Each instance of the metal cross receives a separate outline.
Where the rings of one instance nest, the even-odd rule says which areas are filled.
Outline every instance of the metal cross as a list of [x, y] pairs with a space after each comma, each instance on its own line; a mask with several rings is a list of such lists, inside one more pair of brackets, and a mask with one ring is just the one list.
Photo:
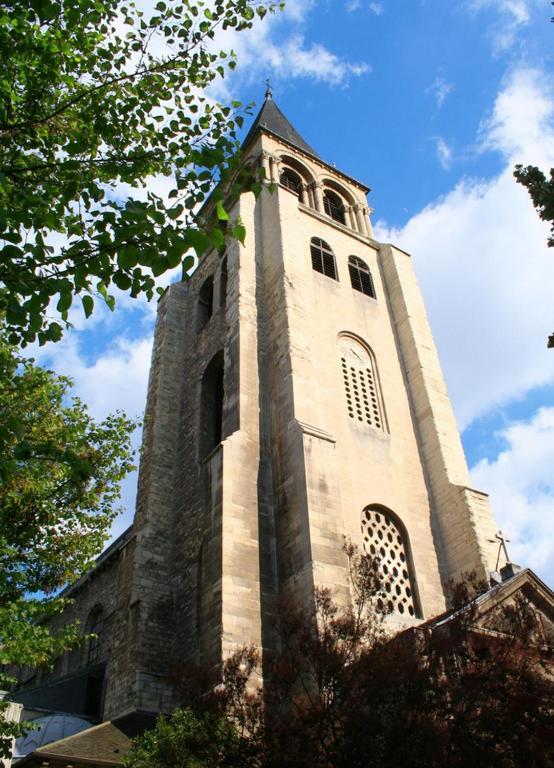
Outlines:
[[267, 99], [271, 99], [273, 94], [272, 89], [269, 78], [265, 80], [266, 86], [265, 98]]
[[497, 541], [499, 543], [499, 547], [497, 559], [496, 566], [495, 570], [498, 570], [501, 552], [504, 551], [505, 558], [507, 563], [510, 563], [510, 560], [506, 544], [511, 541], [500, 531], [495, 534], [495, 540], [489, 540], [493, 543]]

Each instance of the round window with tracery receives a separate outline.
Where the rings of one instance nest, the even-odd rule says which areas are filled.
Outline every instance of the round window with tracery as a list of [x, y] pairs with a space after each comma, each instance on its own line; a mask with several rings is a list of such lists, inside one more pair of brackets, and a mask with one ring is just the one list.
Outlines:
[[377, 601], [380, 609], [386, 608], [389, 613], [395, 613], [406, 616], [415, 617], [416, 611], [413, 586], [407, 549], [404, 535], [400, 528], [389, 513], [381, 508], [370, 507], [363, 511], [362, 528], [363, 546], [365, 551], [379, 560], [385, 595]]

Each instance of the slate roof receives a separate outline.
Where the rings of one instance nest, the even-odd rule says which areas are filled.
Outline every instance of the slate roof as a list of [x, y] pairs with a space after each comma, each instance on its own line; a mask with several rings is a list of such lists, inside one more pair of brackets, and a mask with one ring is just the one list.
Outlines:
[[76, 768], [83, 766], [103, 767], [108, 768], [118, 765], [121, 759], [129, 747], [130, 741], [129, 737], [113, 723], [109, 721], [83, 731], [79, 733], [42, 746], [19, 761], [18, 766], [32, 768], [46, 764], [53, 766], [63, 766], [70, 765]]
[[260, 111], [248, 133], [243, 143], [243, 148], [247, 146], [254, 137], [259, 129], [263, 128], [297, 148], [317, 159], [321, 159], [313, 149], [300, 135], [288, 120], [273, 100], [271, 95], [266, 95], [265, 101]]

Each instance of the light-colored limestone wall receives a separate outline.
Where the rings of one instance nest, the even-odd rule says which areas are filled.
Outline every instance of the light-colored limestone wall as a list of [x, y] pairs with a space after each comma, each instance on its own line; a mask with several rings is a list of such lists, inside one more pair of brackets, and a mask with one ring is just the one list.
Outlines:
[[[309, 574], [301, 593], [308, 589], [309, 580], [340, 589], [346, 582], [345, 560], [341, 550], [343, 534], [361, 546], [361, 516], [366, 505], [381, 504], [395, 512], [407, 528], [412, 552], [419, 600], [424, 618], [440, 612], [445, 604], [440, 572], [441, 534], [434, 518], [407, 383], [379, 267], [379, 244], [357, 230], [339, 224], [300, 202], [293, 192], [280, 187], [271, 195], [263, 195], [259, 203], [263, 212], [263, 236], [272, 330], [271, 339], [275, 371], [273, 410], [273, 430], [276, 440], [278, 547], [282, 591], [291, 578], [298, 592], [298, 580], [304, 571]], [[380, 430], [357, 423], [348, 417], [337, 342], [341, 333], [349, 333], [361, 339], [374, 352], [386, 415], [387, 430]], [[322, 237], [335, 252], [339, 278], [337, 282], [311, 269], [310, 237]], [[357, 255], [369, 264], [376, 287], [376, 300], [351, 289], [347, 257]], [[278, 153], [278, 142], [264, 135], [261, 146], [270, 156]], [[360, 195], [357, 189], [350, 189], [352, 196]]]
[[389, 245], [383, 245], [380, 250], [381, 265], [397, 341], [412, 404], [423, 459], [429, 483], [444, 556], [443, 562], [446, 579], [458, 580], [464, 573], [475, 571], [478, 577], [488, 581], [490, 571], [495, 569], [498, 546], [494, 536], [497, 531], [486, 495], [470, 488], [467, 465], [426, 314], [409, 255]]

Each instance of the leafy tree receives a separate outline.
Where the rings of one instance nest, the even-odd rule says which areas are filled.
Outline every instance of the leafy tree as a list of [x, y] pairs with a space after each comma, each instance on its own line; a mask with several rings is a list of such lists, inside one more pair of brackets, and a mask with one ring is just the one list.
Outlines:
[[[517, 164], [514, 173], [518, 183], [520, 183], [527, 188], [532, 200], [534, 206], [538, 212], [541, 219], [545, 221], [551, 222], [551, 234], [547, 242], [549, 247], [554, 247], [554, 168], [550, 169], [550, 180], [538, 167], [532, 166], [523, 167]], [[554, 333], [549, 336], [547, 344], [548, 348], [554, 348]]]
[[550, 649], [532, 609], [523, 598], [490, 614], [484, 627], [478, 623], [476, 595], [482, 587], [471, 580], [452, 591], [453, 610], [435, 624], [428, 622], [390, 637], [385, 613], [379, 608], [388, 588], [377, 561], [348, 546], [352, 576], [353, 600], [350, 606], [340, 607], [326, 588], [315, 591], [315, 614], [298, 608], [283, 608], [280, 652], [264, 666], [264, 692], [250, 689], [246, 682], [259, 662], [253, 649], [241, 649], [224, 664], [221, 679], [210, 695], [194, 693], [193, 675], [180, 678], [182, 693], [188, 683], [186, 702], [200, 711], [217, 711], [228, 718], [249, 742], [258, 765], [264, 768], [461, 768], [472, 764], [484, 768], [552, 768], [554, 764], [554, 674]]
[[[67, 582], [77, 577], [101, 550], [115, 515], [120, 481], [133, 466], [130, 439], [135, 423], [118, 413], [96, 423], [78, 398], [68, 402], [71, 381], [47, 371], [20, 357], [0, 331], [0, 667], [41, 666], [77, 643], [79, 631], [75, 624], [54, 632], [45, 621], [62, 611], [67, 601], [56, 594]], [[0, 716], [0, 756], [8, 745], [14, 726], [2, 722]]]
[[236, 768], [246, 768], [249, 764], [249, 746], [238, 734], [231, 722], [221, 715], [206, 712], [196, 713], [190, 709], [176, 710], [168, 722], [162, 715], [158, 719], [155, 728], [133, 740], [130, 750], [124, 757], [122, 763], [123, 768], [150, 768], [154, 765], [158, 768], [217, 768], [226, 766]]
[[[0, 0], [0, 303], [13, 343], [59, 339], [75, 296], [79, 297], [87, 317], [93, 310], [96, 295], [113, 308], [112, 286], [135, 295], [153, 296], [156, 277], [181, 264], [185, 272], [193, 263], [191, 248], [199, 255], [211, 246], [222, 247], [224, 235], [217, 219], [226, 222], [228, 236], [244, 238], [241, 222], [230, 223], [222, 200], [233, 200], [243, 189], [259, 190], [257, 176], [240, 165], [235, 138], [243, 120], [238, 102], [223, 107], [206, 97], [204, 89], [235, 66], [234, 54], [218, 50], [214, 40], [218, 29], [245, 30], [275, 5], [257, 0], [160, 0], [151, 19], [127, 0]], [[172, 175], [175, 180], [167, 202], [150, 190], [144, 202], [135, 197], [154, 174]], [[218, 181], [213, 222], [200, 222], [195, 212]], [[49, 307], [55, 307], [61, 318], [48, 317]]]

